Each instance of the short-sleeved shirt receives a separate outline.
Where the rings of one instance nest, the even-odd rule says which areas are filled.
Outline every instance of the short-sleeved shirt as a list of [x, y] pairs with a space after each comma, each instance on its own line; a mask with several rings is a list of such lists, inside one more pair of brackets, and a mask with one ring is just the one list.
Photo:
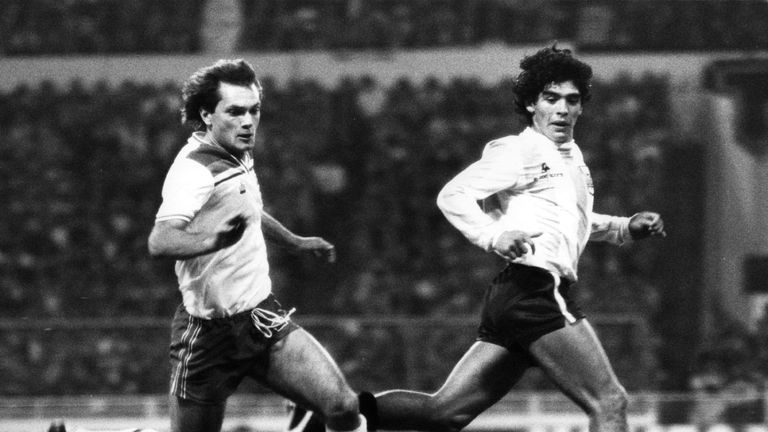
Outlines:
[[156, 221], [179, 219], [189, 222], [187, 229], [192, 232], [210, 232], [223, 222], [239, 215], [244, 216], [247, 225], [241, 239], [233, 245], [211, 253], [188, 259], [177, 260], [175, 269], [185, 309], [191, 316], [207, 319], [231, 316], [254, 308], [272, 292], [266, 245], [261, 228], [261, 214], [263, 206], [259, 184], [253, 168], [253, 159], [247, 154], [239, 160], [221, 147], [204, 141], [202, 132], [195, 132], [176, 157], [167, 174], [162, 191], [163, 200], [156, 215]]

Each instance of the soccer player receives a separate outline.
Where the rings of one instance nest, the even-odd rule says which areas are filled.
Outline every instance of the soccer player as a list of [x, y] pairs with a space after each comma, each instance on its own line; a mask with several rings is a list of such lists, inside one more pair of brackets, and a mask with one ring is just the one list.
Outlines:
[[397, 389], [377, 394], [361, 393], [360, 406], [370, 429], [442, 431], [458, 431], [509, 392], [529, 367], [537, 366], [588, 415], [592, 432], [627, 431], [627, 393], [617, 378], [598, 338], [576, 301], [577, 264], [588, 240], [621, 244], [649, 237], [665, 237], [663, 220], [658, 213], [644, 211], [627, 218], [593, 213], [594, 190], [591, 176], [573, 136], [575, 126], [590, 95], [591, 67], [573, 56], [569, 50], [550, 47], [523, 59], [514, 87], [516, 109], [526, 118], [528, 126], [521, 134], [497, 138], [486, 145], [481, 158], [456, 175], [440, 192], [436, 202], [448, 221], [477, 246], [504, 257], [509, 263], [485, 291], [477, 341], [470, 347], [438, 391], [432, 394]]
[[173, 318], [170, 348], [171, 368], [170, 404], [171, 426], [174, 432], [213, 432], [221, 430], [226, 401], [245, 377], [251, 377], [284, 397], [311, 408], [324, 416], [329, 431], [365, 431], [365, 418], [358, 413], [358, 401], [336, 364], [315, 338], [291, 320], [292, 311], [284, 309], [272, 294], [265, 238], [278, 245], [299, 252], [311, 252], [329, 261], [335, 261], [334, 246], [320, 237], [302, 237], [293, 233], [264, 211], [259, 183], [255, 174], [252, 156], [262, 105], [262, 88], [251, 65], [243, 60], [221, 60], [197, 71], [184, 83], [182, 121], [198, 128], [177, 155], [167, 174], [162, 190], [162, 200], [147, 244], [152, 257], [172, 258], [176, 260], [175, 270], [183, 300]]

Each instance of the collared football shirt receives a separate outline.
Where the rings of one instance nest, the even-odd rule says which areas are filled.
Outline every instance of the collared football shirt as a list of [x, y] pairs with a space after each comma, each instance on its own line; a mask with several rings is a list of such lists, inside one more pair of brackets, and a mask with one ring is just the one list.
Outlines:
[[266, 245], [261, 228], [261, 214], [263, 205], [259, 184], [253, 168], [253, 159], [248, 154], [240, 161], [221, 147], [203, 142], [203, 133], [197, 132], [192, 135], [176, 157], [167, 174], [162, 191], [163, 200], [156, 215], [156, 221], [179, 219], [189, 222], [187, 229], [192, 232], [211, 232], [221, 223], [238, 215], [244, 216], [247, 225], [241, 239], [231, 246], [200, 256], [183, 260], [177, 260], [175, 269], [185, 308], [190, 315], [206, 319], [230, 316], [254, 308], [272, 292]]
[[510, 135], [489, 142], [484, 149], [481, 159], [470, 165], [447, 183], [438, 195], [437, 204], [447, 219], [473, 243], [488, 251], [492, 251], [495, 242], [504, 231], [517, 230], [529, 233], [542, 232], [541, 236], [533, 238], [535, 253], [528, 253], [513, 261], [546, 269], [556, 275], [573, 281], [577, 280], [577, 264], [580, 256], [589, 240], [604, 241], [620, 244], [630, 240], [628, 228], [629, 218], [593, 213], [594, 188], [589, 169], [585, 164], [579, 147], [572, 141], [558, 145], [529, 127], [518, 135]]

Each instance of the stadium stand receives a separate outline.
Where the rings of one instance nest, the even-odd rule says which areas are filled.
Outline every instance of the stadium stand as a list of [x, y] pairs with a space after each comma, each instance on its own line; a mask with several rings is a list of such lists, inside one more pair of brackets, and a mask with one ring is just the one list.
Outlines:
[[142, 0], [127, 2], [116, 0], [102, 0], [98, 1], [80, 0], [57, 1], [53, 0], [11, 0], [2, 2], [4, 11], [0, 28], [0, 55], [58, 55], [136, 53], [185, 53], [199, 50], [199, 34], [201, 27], [201, 7], [205, 0], [164, 0], [160, 1]]
[[[284, 51], [330, 49], [416, 49], [452, 46], [472, 46], [492, 42], [525, 44], [567, 40], [579, 45], [582, 50], [702, 51], [723, 49], [752, 50], [768, 48], [768, 37], [763, 26], [768, 18], [768, 5], [762, 0], [742, 0], [735, 2], [712, 0], [683, 1], [635, 0], [619, 3], [608, 0], [577, 2], [570, 0], [546, 0], [535, 3], [497, 0], [329, 0], [237, 0], [240, 31], [233, 42], [240, 51]], [[205, 0], [141, 0], [126, 2], [115, 0], [6, 0], [0, 23], [0, 55], [22, 56], [131, 53], [139, 54], [200, 52], [206, 47]]]

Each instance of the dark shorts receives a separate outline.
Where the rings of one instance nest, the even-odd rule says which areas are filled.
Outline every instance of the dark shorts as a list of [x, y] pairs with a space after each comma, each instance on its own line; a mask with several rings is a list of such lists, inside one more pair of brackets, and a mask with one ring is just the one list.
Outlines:
[[582, 319], [584, 315], [572, 297], [574, 284], [562, 279], [556, 291], [554, 275], [544, 269], [517, 264], [509, 264], [493, 281], [486, 291], [481, 316], [481, 321], [478, 331], [478, 340], [502, 346], [512, 351], [522, 349], [526, 350], [532, 342], [546, 334], [564, 327], [567, 322]]
[[[236, 389], [244, 377], [251, 376], [255, 378], [262, 376], [268, 367], [268, 354], [270, 347], [300, 326], [290, 321], [281, 329], [268, 337], [254, 326], [250, 311], [243, 312], [227, 318], [205, 319], [192, 317], [181, 304], [177, 309], [172, 324], [170, 351], [171, 374], [170, 393], [182, 399], [207, 404], [224, 402]], [[259, 304], [258, 308], [283, 315], [285, 312], [274, 297], [271, 295]]]

